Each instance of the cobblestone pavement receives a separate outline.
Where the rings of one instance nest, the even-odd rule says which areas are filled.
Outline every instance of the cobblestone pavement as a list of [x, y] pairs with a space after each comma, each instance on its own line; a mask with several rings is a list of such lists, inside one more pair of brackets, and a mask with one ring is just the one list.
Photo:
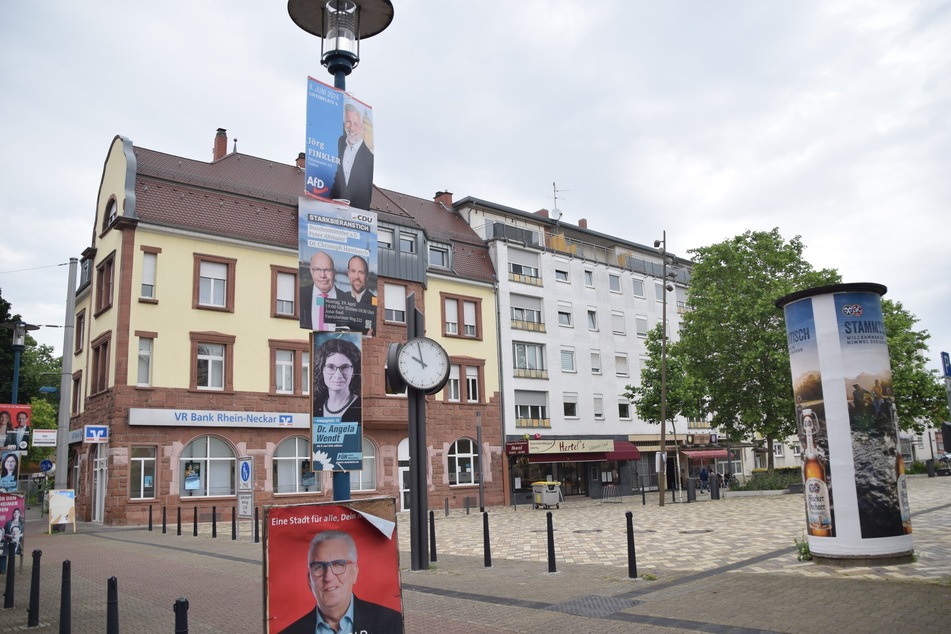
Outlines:
[[[951, 478], [909, 478], [916, 561], [896, 566], [836, 567], [797, 561], [794, 540], [802, 537], [804, 518], [802, 495], [728, 498], [657, 506], [657, 494], [623, 498], [618, 504], [573, 499], [552, 510], [556, 572], [548, 571], [547, 510], [489, 508], [491, 567], [484, 566], [482, 514], [434, 509], [438, 556], [427, 571], [410, 570], [408, 521], [400, 517], [401, 572], [407, 632], [664, 632], [814, 632], [825, 628], [839, 632], [933, 632], [948, 630], [951, 595]], [[219, 527], [214, 540], [209, 525], [200, 525], [198, 536], [192, 536], [192, 524], [185, 518], [181, 537], [174, 522], [164, 535], [158, 522], [153, 530], [80, 524], [77, 533], [44, 534], [45, 525], [34, 508], [27, 512], [27, 555], [17, 566], [13, 608], [0, 610], [0, 633], [25, 631], [33, 572], [31, 552], [41, 550], [39, 630], [59, 631], [63, 561], [70, 560], [71, 632], [106, 632], [107, 580], [117, 578], [120, 631], [174, 632], [174, 600], [187, 597], [189, 632], [262, 632], [262, 544], [254, 543], [250, 524], [244, 521], [238, 540], [232, 540], [230, 523]], [[625, 513], [631, 512], [635, 535], [637, 578], [630, 578]]]

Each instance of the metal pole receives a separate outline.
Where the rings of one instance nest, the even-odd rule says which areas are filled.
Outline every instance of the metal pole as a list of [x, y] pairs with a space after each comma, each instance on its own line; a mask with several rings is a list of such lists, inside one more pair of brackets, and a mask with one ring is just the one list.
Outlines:
[[4, 602], [3, 609], [14, 608], [15, 586], [15, 573], [16, 569], [15, 562], [15, 555], [17, 544], [13, 542], [9, 542], [6, 546], [7, 554], [7, 564], [6, 581], [4, 597]]
[[666, 230], [663, 231], [661, 252], [662, 260], [662, 339], [662, 362], [661, 407], [660, 446], [661, 458], [660, 463], [663, 473], [658, 475], [659, 505], [664, 507], [664, 495], [667, 469], [666, 460], [666, 359], [667, 319], [667, 293], [666, 288], [667, 278]]
[[483, 511], [483, 522], [484, 544], [484, 567], [492, 567], [490, 540], [489, 523], [488, 513]]
[[180, 598], [175, 601], [173, 608], [175, 615], [175, 634], [188, 634], [188, 610], [189, 604], [187, 599], [184, 598]]
[[483, 459], [482, 427], [481, 423], [482, 411], [476, 411], [477, 425], [477, 448], [478, 453], [477, 468], [477, 473], [479, 480], [479, 500], [480, 512], [485, 512], [484, 493]]
[[70, 560], [64, 560], [62, 566], [61, 596], [60, 613], [60, 623], [59, 630], [60, 634], [71, 634], [71, 565]]
[[35, 627], [39, 625], [40, 578], [40, 559], [42, 555], [42, 551], [37, 549], [32, 552], [33, 560], [33, 565], [32, 569], [30, 598], [28, 612], [28, 627]]
[[107, 634], [119, 634], [118, 590], [117, 589], [117, 579], [114, 575], [107, 580], [108, 585], [107, 590]]
[[555, 550], [553, 530], [553, 517], [551, 511], [547, 511], [547, 545], [548, 567], [548, 573], [556, 573]]
[[18, 398], [18, 393], [19, 371], [21, 352], [21, 346], [13, 345], [14, 353], [13, 380], [11, 401], [13, 405], [17, 404]]
[[56, 461], [57, 467], [54, 473], [54, 485], [56, 489], [67, 489], [69, 429], [71, 406], [72, 374], [73, 350], [75, 342], [74, 334], [76, 277], [78, 268], [78, 259], [74, 257], [69, 259], [68, 283], [67, 287], [62, 360], [59, 396], [59, 409], [57, 421]]
[[636, 556], [633, 525], [633, 513], [629, 511], [626, 512], [627, 532], [628, 556], [628, 560], [629, 578], [633, 579], [637, 578], [637, 571]]
[[436, 536], [436, 533], [434, 516], [434, 512], [430, 510], [429, 515], [430, 537], [430, 558], [432, 562], [437, 562]]

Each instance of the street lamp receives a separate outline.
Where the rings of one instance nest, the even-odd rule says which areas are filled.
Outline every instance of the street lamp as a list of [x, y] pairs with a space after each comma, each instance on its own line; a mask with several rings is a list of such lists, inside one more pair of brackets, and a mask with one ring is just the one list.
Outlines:
[[39, 329], [39, 326], [26, 323], [22, 321], [0, 323], [0, 327], [13, 331], [12, 347], [14, 351], [13, 381], [12, 388], [11, 404], [18, 404], [18, 389], [20, 362], [21, 354], [25, 348], [25, 337], [27, 331]]
[[303, 30], [321, 38], [321, 62], [335, 78], [335, 88], [345, 90], [345, 78], [359, 64], [359, 44], [361, 40], [380, 33], [392, 22], [394, 11], [391, 0], [288, 0], [288, 12], [292, 20]]
[[[674, 286], [669, 282], [669, 277], [676, 277], [676, 272], [668, 273], [667, 267], [668, 263], [668, 256], [666, 250], [666, 231], [664, 229], [662, 239], [654, 241], [654, 246], [662, 257], [662, 349], [661, 368], [662, 372], [661, 397], [661, 423], [660, 448], [662, 459], [663, 474], [659, 474], [658, 480], [659, 498], [659, 505], [664, 507], [664, 497], [666, 481], [666, 453], [667, 383], [666, 379], [667, 371], [667, 291], [674, 291]], [[679, 471], [676, 476], [679, 478]]]

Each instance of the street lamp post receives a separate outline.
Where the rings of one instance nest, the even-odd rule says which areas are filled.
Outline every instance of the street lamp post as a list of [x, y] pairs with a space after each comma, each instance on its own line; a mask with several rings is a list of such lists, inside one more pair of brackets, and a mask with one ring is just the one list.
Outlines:
[[25, 340], [26, 332], [30, 330], [37, 330], [39, 326], [26, 323], [22, 321], [2, 323], [0, 326], [13, 331], [12, 346], [14, 353], [14, 358], [11, 397], [11, 404], [18, 404], [18, 393], [19, 375], [21, 354], [25, 348]]
[[[662, 257], [662, 320], [661, 399], [660, 451], [662, 456], [661, 465], [663, 473], [658, 475], [659, 505], [664, 507], [664, 498], [667, 468], [666, 461], [666, 431], [667, 409], [667, 292], [672, 291], [674, 287], [668, 280], [668, 257], [666, 249], [666, 231], [664, 229], [662, 239], [654, 241], [654, 246]], [[679, 478], [679, 471], [676, 476]]]

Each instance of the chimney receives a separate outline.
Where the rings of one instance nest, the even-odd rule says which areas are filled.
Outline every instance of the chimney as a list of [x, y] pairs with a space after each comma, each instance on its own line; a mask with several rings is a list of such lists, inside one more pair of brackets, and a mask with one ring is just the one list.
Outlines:
[[447, 209], [451, 209], [453, 205], [453, 196], [452, 192], [446, 191], [438, 191], [435, 193], [434, 200], [435, 202], [441, 204], [447, 208]]
[[305, 152], [300, 152], [296, 160], [296, 167], [299, 169], [305, 169]]
[[537, 211], [534, 214], [544, 218], [549, 218], [549, 210], [545, 209], [541, 209]]
[[227, 152], [227, 141], [228, 141], [226, 128], [218, 128], [215, 137], [213, 153], [213, 161], [219, 160], [225, 156]]
[[583, 218], [578, 220], [578, 224], [579, 228], [585, 229], [589, 228], [588, 227], [587, 219]]

